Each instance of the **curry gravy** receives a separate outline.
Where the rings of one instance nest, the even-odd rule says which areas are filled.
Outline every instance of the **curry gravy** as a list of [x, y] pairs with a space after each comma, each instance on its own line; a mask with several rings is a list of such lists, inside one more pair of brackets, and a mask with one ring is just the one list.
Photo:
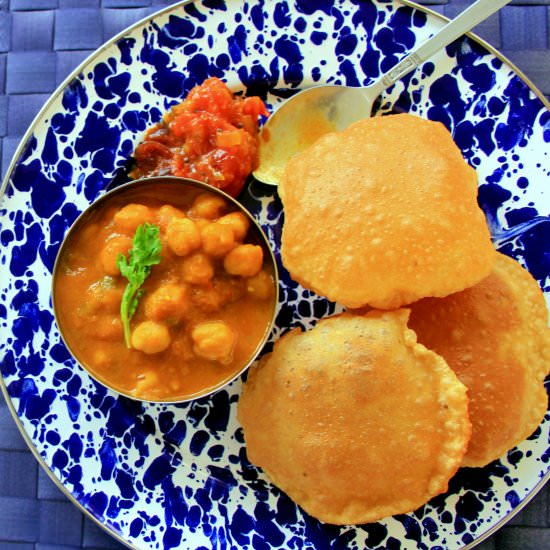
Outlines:
[[[138, 185], [134, 183], [97, 204], [75, 224], [61, 250], [56, 266], [53, 292], [56, 317], [65, 342], [79, 362], [98, 380], [125, 395], [153, 401], [183, 400], [205, 394], [231, 380], [246, 367], [263, 345], [271, 327], [277, 298], [276, 277], [272, 255], [264, 238], [249, 215], [243, 213], [236, 204], [219, 194], [211, 194], [202, 187], [168, 183]], [[161, 260], [141, 287], [142, 295], [132, 320], [132, 349], [125, 344], [120, 314], [120, 304], [127, 281], [116, 268], [116, 258], [130, 249], [137, 224], [157, 224], [162, 245]], [[188, 222], [200, 237], [189, 249], [180, 248], [187, 235], [177, 231]]]

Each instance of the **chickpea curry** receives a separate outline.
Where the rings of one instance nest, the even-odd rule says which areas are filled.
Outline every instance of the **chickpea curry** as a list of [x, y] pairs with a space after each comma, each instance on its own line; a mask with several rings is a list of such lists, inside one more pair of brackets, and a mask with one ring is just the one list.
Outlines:
[[277, 301], [276, 274], [272, 255], [265, 239], [250, 216], [222, 194], [208, 190], [207, 186], [174, 178], [155, 178], [124, 186], [99, 201], [72, 229], [60, 252], [54, 275], [54, 309], [64, 340], [75, 356], [97, 379], [122, 394], [153, 401], [179, 401], [206, 394], [231, 380], [245, 368], [260, 350], [271, 328]]

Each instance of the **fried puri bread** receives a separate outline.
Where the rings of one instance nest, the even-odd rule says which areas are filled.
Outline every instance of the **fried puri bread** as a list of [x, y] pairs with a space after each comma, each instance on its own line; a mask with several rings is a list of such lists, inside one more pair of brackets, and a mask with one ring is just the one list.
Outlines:
[[470, 432], [465, 388], [442, 358], [417, 343], [414, 332], [407, 328], [408, 310], [398, 310], [390, 312], [371, 311], [365, 315], [344, 314], [322, 320], [310, 331], [302, 332], [298, 329], [285, 334], [275, 345], [273, 351], [251, 371], [239, 402], [238, 417], [243, 427], [248, 458], [254, 464], [262, 468], [271, 480], [309, 514], [325, 522], [335, 524], [353, 524], [371, 522], [390, 515], [412, 511], [446, 489], [450, 478], [461, 463]]
[[382, 309], [396, 308], [427, 296], [444, 296], [471, 286], [489, 274], [496, 257], [484, 215], [477, 203], [477, 177], [475, 171], [466, 163], [448, 131], [442, 124], [408, 114], [398, 114], [361, 120], [342, 131], [325, 135], [303, 152], [291, 158], [287, 165], [278, 190], [285, 210], [281, 252], [283, 263], [294, 280], [311, 290], [351, 308], [367, 305]]
[[410, 325], [417, 333], [419, 342], [443, 356], [462, 382], [467, 386], [470, 403], [470, 416], [473, 426], [471, 439], [463, 462], [464, 466], [483, 466], [494, 460], [532, 434], [542, 419], [547, 409], [547, 395], [544, 388], [544, 379], [550, 363], [550, 330], [548, 326], [548, 312], [542, 292], [533, 277], [514, 260], [499, 253], [494, 269], [488, 277], [473, 287], [442, 299], [427, 298], [411, 305]]

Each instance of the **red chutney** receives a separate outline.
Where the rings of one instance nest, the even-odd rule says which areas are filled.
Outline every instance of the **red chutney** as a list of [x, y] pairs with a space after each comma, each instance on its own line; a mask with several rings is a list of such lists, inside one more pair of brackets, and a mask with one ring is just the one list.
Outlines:
[[260, 115], [269, 115], [261, 98], [235, 96], [219, 78], [211, 78], [192, 89], [185, 100], [168, 111], [162, 121], [149, 129], [143, 141], [136, 149], [134, 155], [136, 165], [131, 175], [136, 178], [160, 175], [172, 175], [200, 180], [222, 190], [234, 197], [240, 193], [249, 174], [256, 168], [258, 160], [258, 120]]

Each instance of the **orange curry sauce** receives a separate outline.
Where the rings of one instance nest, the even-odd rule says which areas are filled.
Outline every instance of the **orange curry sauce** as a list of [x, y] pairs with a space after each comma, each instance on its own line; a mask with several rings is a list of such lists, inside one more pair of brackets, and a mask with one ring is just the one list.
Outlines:
[[[58, 322], [65, 341], [77, 359], [99, 380], [123, 394], [152, 401], [177, 401], [204, 394], [232, 379], [250, 362], [267, 336], [274, 315], [276, 298], [275, 275], [271, 255], [263, 238], [252, 221], [232, 203], [221, 196], [198, 188], [154, 182], [154, 186], [134, 184], [100, 204], [71, 231], [58, 258], [54, 280], [54, 305]], [[142, 287], [143, 294], [131, 323], [133, 348], [129, 349], [125, 344], [120, 314], [120, 302], [128, 280], [121, 276], [116, 264], [118, 254], [128, 254], [137, 226], [147, 222], [159, 226], [162, 245], [161, 262], [152, 268], [151, 274]]]
[[240, 193], [249, 174], [256, 168], [258, 160], [258, 117], [269, 115], [261, 98], [235, 96], [222, 81], [216, 78], [211, 78], [192, 89], [185, 100], [168, 111], [160, 122], [148, 130], [143, 141], [135, 150], [134, 157], [136, 164], [131, 175], [135, 178], [159, 175], [173, 175], [195, 179], [221, 189], [233, 197]]

